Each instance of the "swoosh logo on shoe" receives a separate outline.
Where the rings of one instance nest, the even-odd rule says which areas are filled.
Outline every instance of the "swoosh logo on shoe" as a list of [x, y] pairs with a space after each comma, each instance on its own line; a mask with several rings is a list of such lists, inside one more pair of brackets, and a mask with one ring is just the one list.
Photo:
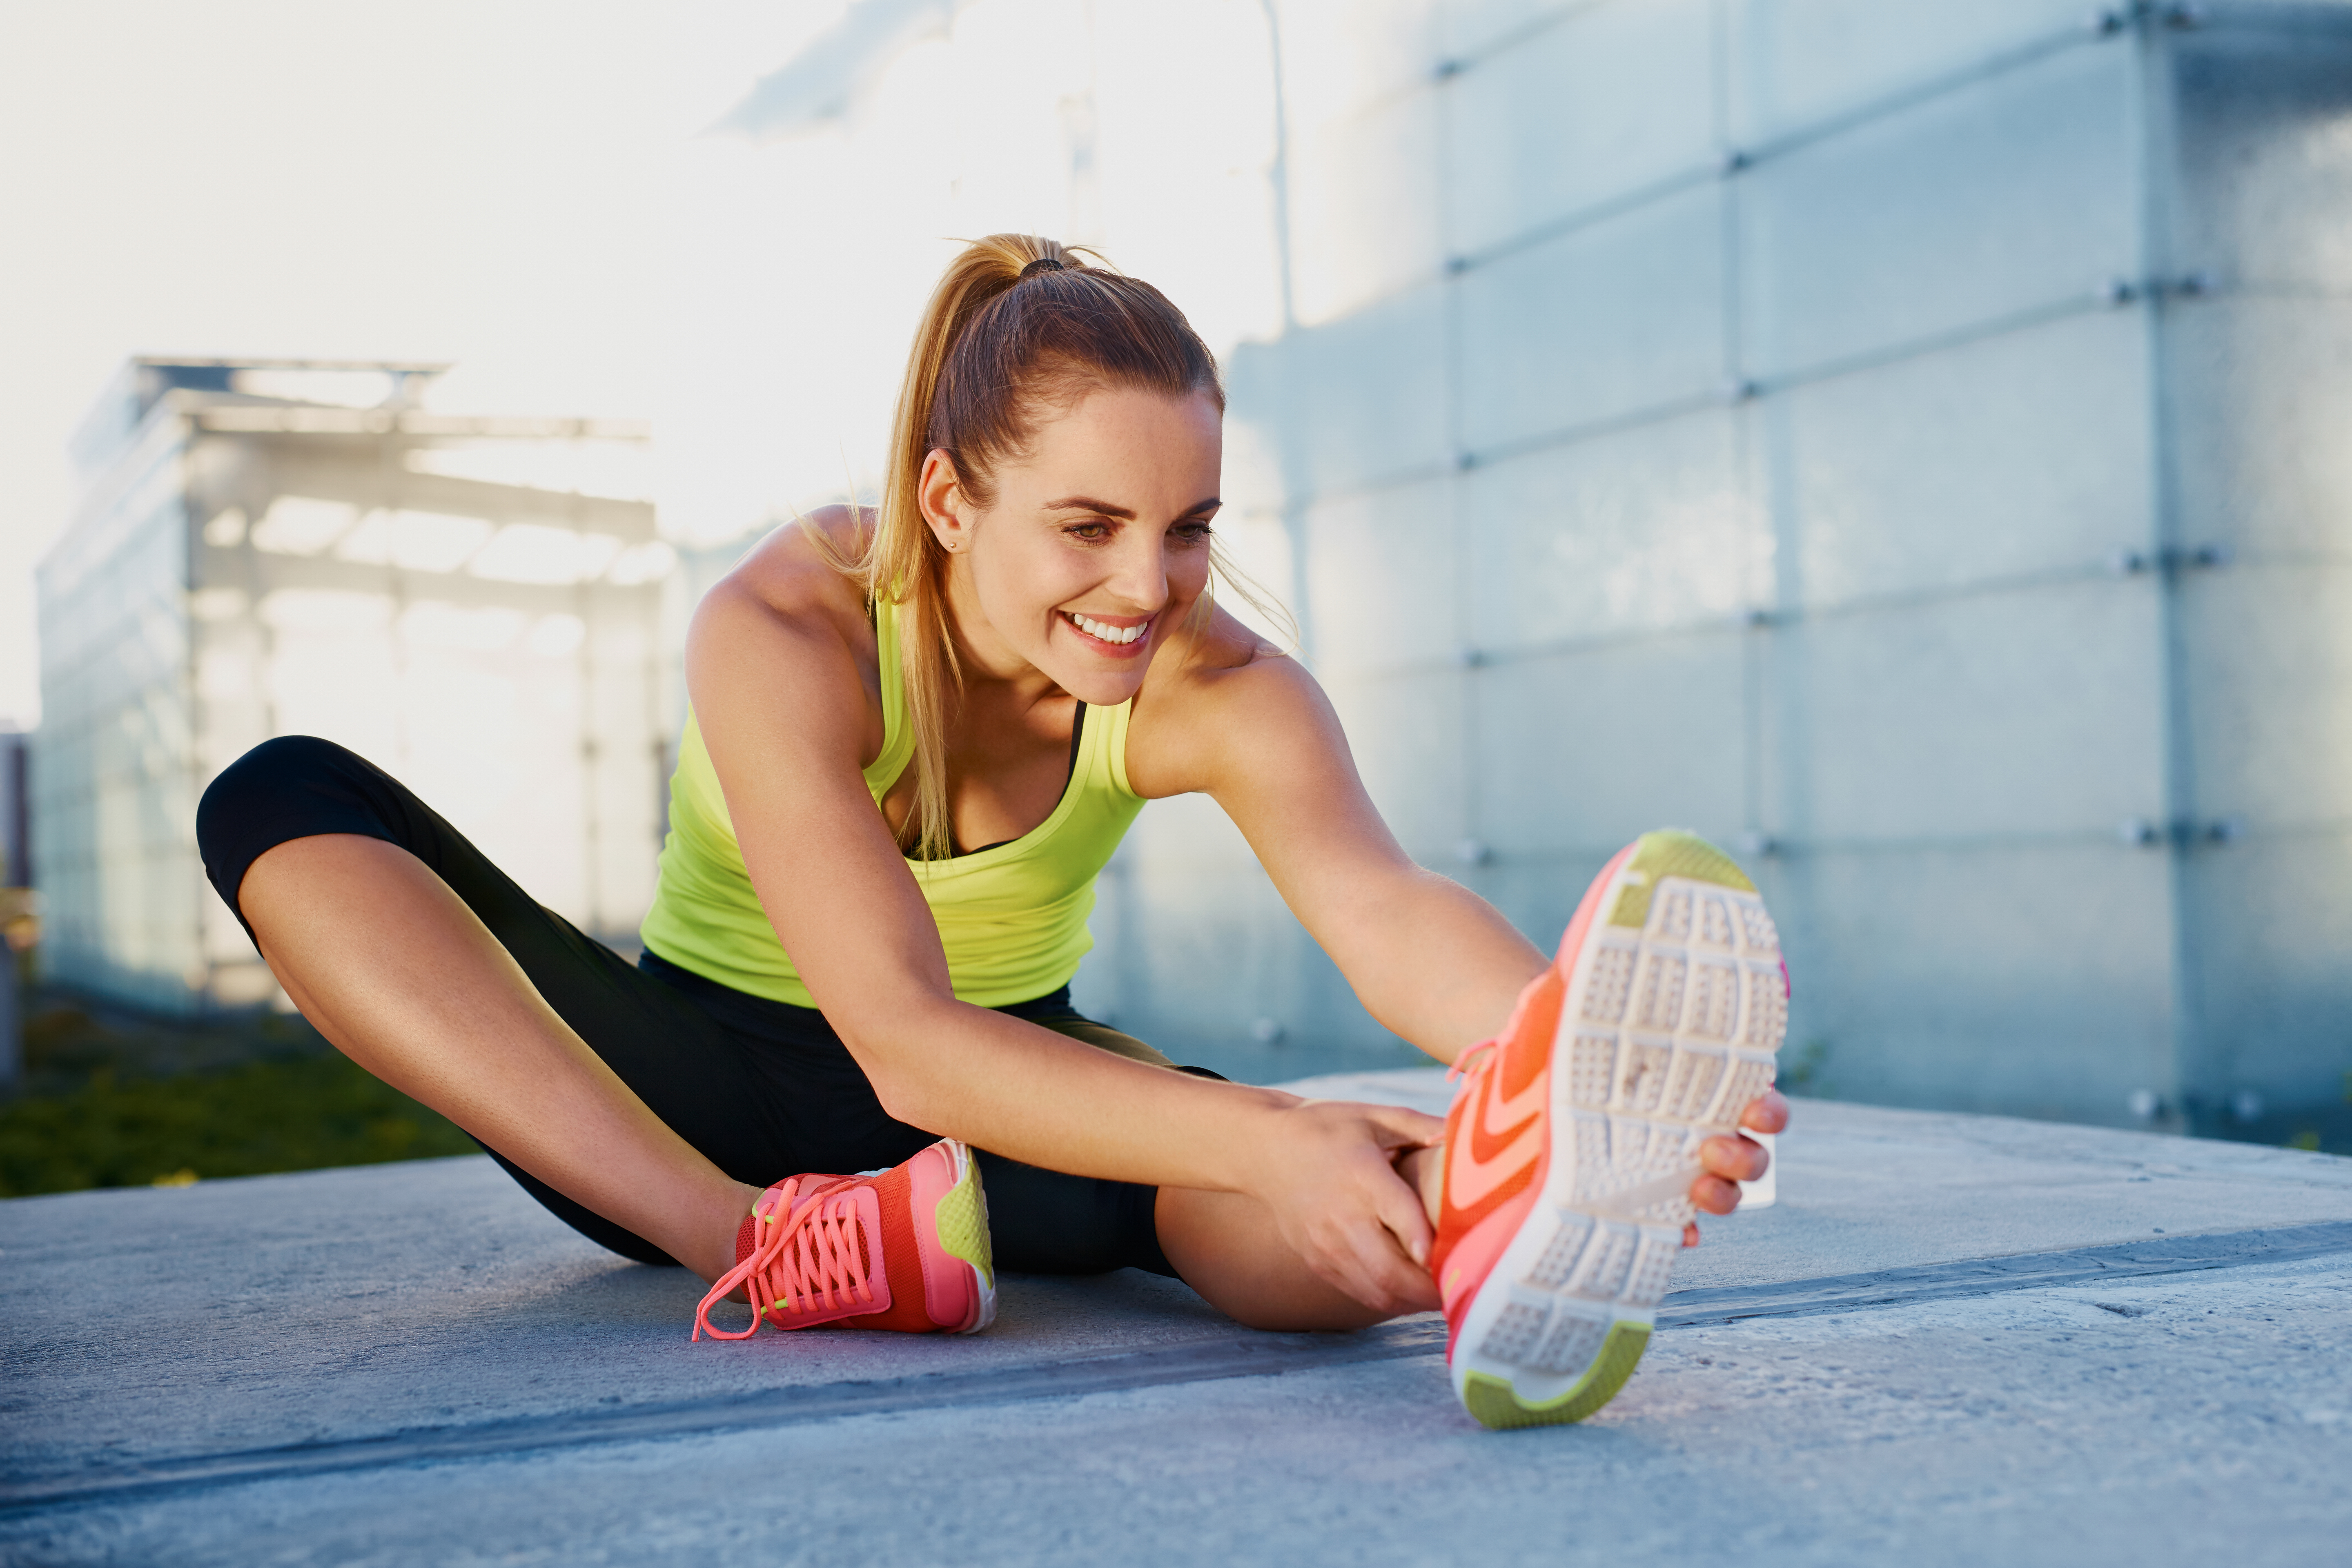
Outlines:
[[[1533, 1160], [1528, 1147], [1538, 1134], [1546, 1075], [1540, 1075], [1515, 1102], [1506, 1107], [1492, 1078], [1483, 1086], [1475, 1116], [1469, 1120], [1468, 1135], [1450, 1150], [1444, 1199], [1447, 1208], [1468, 1212]], [[1498, 1107], [1518, 1118], [1505, 1131], [1496, 1132], [1491, 1123]]]
[[[1499, 1085], [1492, 1079], [1481, 1099], [1472, 1130], [1473, 1158], [1480, 1166], [1490, 1163], [1521, 1137], [1526, 1129], [1542, 1113], [1542, 1074], [1536, 1079], [1523, 1087], [1518, 1094], [1507, 1100], [1499, 1092]], [[1498, 1132], [1493, 1123], [1506, 1118], [1511, 1124]]]

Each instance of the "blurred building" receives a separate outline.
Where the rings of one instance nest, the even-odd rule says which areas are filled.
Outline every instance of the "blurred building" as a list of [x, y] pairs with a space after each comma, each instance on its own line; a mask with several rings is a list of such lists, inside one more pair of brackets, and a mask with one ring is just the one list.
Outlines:
[[[1289, 592], [1375, 797], [1413, 855], [1464, 879], [1547, 943], [1604, 857], [1643, 826], [1680, 822], [1743, 849], [1784, 921], [1798, 984], [1789, 1075], [1811, 1088], [1881, 1101], [2201, 1127], [2337, 1100], [2352, 1057], [2352, 6], [2010, 0], [1286, 0], [1155, 9], [1139, 0], [866, 0], [726, 119], [782, 193], [883, 168], [930, 234], [1063, 225], [1195, 310], [1201, 278], [1264, 269], [1279, 313], [1232, 350], [1225, 531]], [[1181, 1054], [1255, 1076], [1401, 1057], [1310, 944], [1213, 805], [1156, 804], [1108, 873], [1080, 999]], [[971, 87], [1006, 103], [1059, 103], [1062, 137], [1030, 152], [971, 111], [946, 142], [908, 129], [924, 102]], [[1142, 170], [1150, 135], [1255, 180], [1272, 233]], [[1173, 72], [1195, 110], [1169, 119], [1124, 112]], [[1028, 81], [998, 39], [1055, 39]], [[982, 207], [1025, 170], [1062, 194]], [[861, 330], [895, 344], [920, 296], [906, 303]]]
[[415, 395], [442, 366], [415, 363], [141, 359], [128, 364], [91, 412], [75, 445], [85, 500], [38, 570], [44, 723], [33, 740], [31, 855], [44, 902], [43, 972], [49, 979], [170, 1013], [197, 1013], [270, 999], [275, 984], [203, 877], [193, 829], [196, 799], [222, 767], [272, 735], [310, 732], [341, 742], [401, 777], [542, 901], [590, 932], [629, 935], [649, 900], [664, 811], [668, 700], [663, 588], [675, 559], [654, 527], [644, 426], [592, 420], [463, 417], [426, 412]]

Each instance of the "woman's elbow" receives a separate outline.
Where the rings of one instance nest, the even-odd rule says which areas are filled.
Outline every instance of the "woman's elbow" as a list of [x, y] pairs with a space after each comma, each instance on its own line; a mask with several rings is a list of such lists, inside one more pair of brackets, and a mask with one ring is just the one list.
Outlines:
[[900, 1075], [875, 1075], [869, 1071], [868, 1078], [883, 1111], [893, 1121], [925, 1131], [946, 1135], [944, 1129], [936, 1124], [935, 1107], [937, 1097], [926, 1091], [923, 1086]]
[[836, 1030], [848, 1052], [865, 1076], [884, 1112], [896, 1121], [928, 1131], [938, 1131], [931, 1122], [939, 1098], [936, 1088], [921, 1069], [924, 1054], [915, 1047], [919, 1031], [908, 1029], [902, 1019], [894, 1025], [836, 1024]]

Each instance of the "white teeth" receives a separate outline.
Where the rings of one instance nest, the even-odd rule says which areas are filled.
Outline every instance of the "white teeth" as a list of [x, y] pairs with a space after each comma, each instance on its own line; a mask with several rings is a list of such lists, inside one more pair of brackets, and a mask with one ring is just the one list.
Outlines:
[[1121, 627], [1106, 625], [1076, 613], [1066, 612], [1071, 621], [1087, 634], [1104, 641], [1118, 645], [1132, 644], [1148, 630], [1150, 624], [1149, 620], [1132, 626]]

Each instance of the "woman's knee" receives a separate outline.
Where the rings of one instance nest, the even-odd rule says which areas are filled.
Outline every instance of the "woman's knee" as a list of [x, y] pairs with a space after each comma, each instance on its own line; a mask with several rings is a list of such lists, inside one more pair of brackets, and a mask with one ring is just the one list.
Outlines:
[[200, 799], [195, 817], [199, 847], [208, 853], [258, 815], [281, 816], [289, 804], [305, 795], [317, 795], [320, 785], [343, 784], [351, 778], [354, 766], [367, 767], [363, 761], [337, 743], [309, 735], [289, 735], [270, 739], [248, 750], [214, 779]]
[[238, 909], [236, 891], [250, 866], [269, 850], [289, 839], [347, 833], [399, 843], [398, 824], [392, 820], [379, 783], [384, 776], [363, 758], [331, 742], [304, 734], [278, 737], [252, 748], [215, 778], [199, 801], [195, 823], [199, 851], [208, 878], [232, 910]]

